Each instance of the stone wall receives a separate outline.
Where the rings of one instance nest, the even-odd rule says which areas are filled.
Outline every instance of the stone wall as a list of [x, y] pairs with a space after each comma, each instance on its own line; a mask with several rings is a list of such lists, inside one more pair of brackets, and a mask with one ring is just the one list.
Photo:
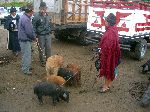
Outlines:
[[0, 54], [6, 52], [7, 50], [7, 41], [8, 31], [3, 29], [2, 25], [1, 27], [0, 25]]

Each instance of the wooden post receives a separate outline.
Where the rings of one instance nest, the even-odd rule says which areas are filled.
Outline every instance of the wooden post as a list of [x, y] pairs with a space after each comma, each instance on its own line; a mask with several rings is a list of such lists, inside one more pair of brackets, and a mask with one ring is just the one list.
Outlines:
[[75, 21], [75, 0], [73, 0], [72, 9], [72, 21]]
[[81, 4], [82, 0], [79, 0], [79, 21], [81, 21], [81, 17], [82, 5]]
[[88, 5], [88, 0], [86, 0], [85, 3], [85, 23], [87, 20], [87, 14], [88, 12], [87, 13], [88, 7], [89, 3]]
[[[62, 3], [62, 9], [60, 13], [60, 17], [61, 17], [60, 21], [61, 25], [63, 23], [64, 25], [65, 21], [65, 0], [63, 0]], [[56, 13], [55, 12], [55, 14], [56, 14]]]
[[68, 0], [65, 0], [65, 6], [64, 10], [65, 8], [64, 15], [65, 13], [64, 18], [65, 18], [64, 21], [64, 25], [67, 21], [68, 13], [68, 7], [69, 3], [68, 5]]

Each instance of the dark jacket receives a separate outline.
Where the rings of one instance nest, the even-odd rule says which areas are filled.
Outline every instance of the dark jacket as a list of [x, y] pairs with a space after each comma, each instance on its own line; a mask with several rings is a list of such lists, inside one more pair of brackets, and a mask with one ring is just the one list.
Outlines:
[[51, 30], [51, 25], [50, 21], [52, 20], [50, 18], [47, 13], [45, 16], [43, 16], [38, 12], [39, 13], [35, 13], [32, 21], [35, 33], [38, 35], [45, 35], [50, 34]]
[[21, 17], [19, 21], [18, 30], [18, 37], [19, 41], [24, 41], [22, 42], [29, 41], [33, 41], [35, 38], [35, 34], [31, 20], [31, 18], [29, 16], [24, 13]]
[[[4, 28], [10, 31], [13, 31], [15, 30], [18, 29], [18, 23], [19, 23], [20, 16], [19, 15], [16, 15], [16, 17], [14, 18], [11, 15], [9, 15], [6, 17], [6, 21], [5, 21]], [[13, 22], [15, 20], [16, 22], [15, 23]], [[13, 24], [11, 25], [11, 24]], [[13, 26], [12, 25], [13, 25]], [[12, 27], [11, 27], [12, 26]]]

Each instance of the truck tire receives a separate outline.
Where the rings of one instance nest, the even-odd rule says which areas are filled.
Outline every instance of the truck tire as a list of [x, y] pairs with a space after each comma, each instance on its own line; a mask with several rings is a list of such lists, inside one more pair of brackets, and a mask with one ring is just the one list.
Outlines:
[[142, 60], [144, 57], [146, 53], [147, 49], [147, 41], [144, 39], [142, 40], [136, 44], [135, 49], [134, 57], [139, 60]]
[[67, 36], [65, 35], [64, 34], [64, 33], [59, 32], [55, 32], [54, 35], [56, 39], [61, 40], [67, 40]]
[[80, 32], [79, 39], [78, 40], [79, 44], [84, 46], [88, 45], [88, 42], [86, 40], [87, 32], [88, 31], [84, 30]]

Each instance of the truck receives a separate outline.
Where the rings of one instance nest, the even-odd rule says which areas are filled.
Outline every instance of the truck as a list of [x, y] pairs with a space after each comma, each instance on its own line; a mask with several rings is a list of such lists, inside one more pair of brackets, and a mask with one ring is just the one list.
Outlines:
[[87, 33], [88, 37], [90, 37], [91, 42], [96, 43], [97, 43], [101, 40], [100, 39], [105, 31], [105, 19], [109, 13], [114, 13], [112, 14], [116, 15], [117, 20], [116, 21], [116, 27], [117, 25], [120, 41], [120, 43], [121, 49], [130, 51], [130, 54], [135, 58], [139, 60], [143, 59], [146, 53], [147, 49], [147, 43], [149, 43], [150, 41], [150, 5], [146, 3], [142, 2], [132, 2], [118, 1], [114, 2], [114, 1], [91, 0], [89, 8], [87, 26]]
[[146, 3], [142, 2], [131, 2], [115, 0], [114, 1], [110, 0], [34, 0], [34, 11], [38, 13], [40, 4], [41, 1], [46, 2], [48, 9], [48, 14], [50, 15], [52, 24], [53, 24], [53, 30], [55, 38], [59, 40], [63, 40], [72, 39], [76, 40], [79, 44], [83, 45], [87, 45], [91, 43], [94, 44], [99, 42], [102, 36], [105, 31], [105, 17], [110, 13], [111, 13], [115, 14], [117, 18], [117, 22], [116, 25], [118, 29], [119, 33], [120, 43], [121, 49], [130, 51], [130, 54], [135, 58], [139, 60], [143, 59], [146, 53], [147, 49], [147, 43], [150, 42], [150, 5]]
[[45, 2], [47, 5], [47, 11], [49, 15], [51, 18], [51, 23], [53, 24], [53, 28], [52, 29], [54, 33], [55, 38], [59, 39], [57, 40], [62, 40], [73, 39], [78, 42], [78, 43], [82, 45], [86, 45], [87, 43], [86, 39], [84, 38], [87, 31], [87, 25], [88, 9], [90, 1], [91, 0], [34, 0], [34, 11], [37, 12], [39, 11], [40, 1]]

